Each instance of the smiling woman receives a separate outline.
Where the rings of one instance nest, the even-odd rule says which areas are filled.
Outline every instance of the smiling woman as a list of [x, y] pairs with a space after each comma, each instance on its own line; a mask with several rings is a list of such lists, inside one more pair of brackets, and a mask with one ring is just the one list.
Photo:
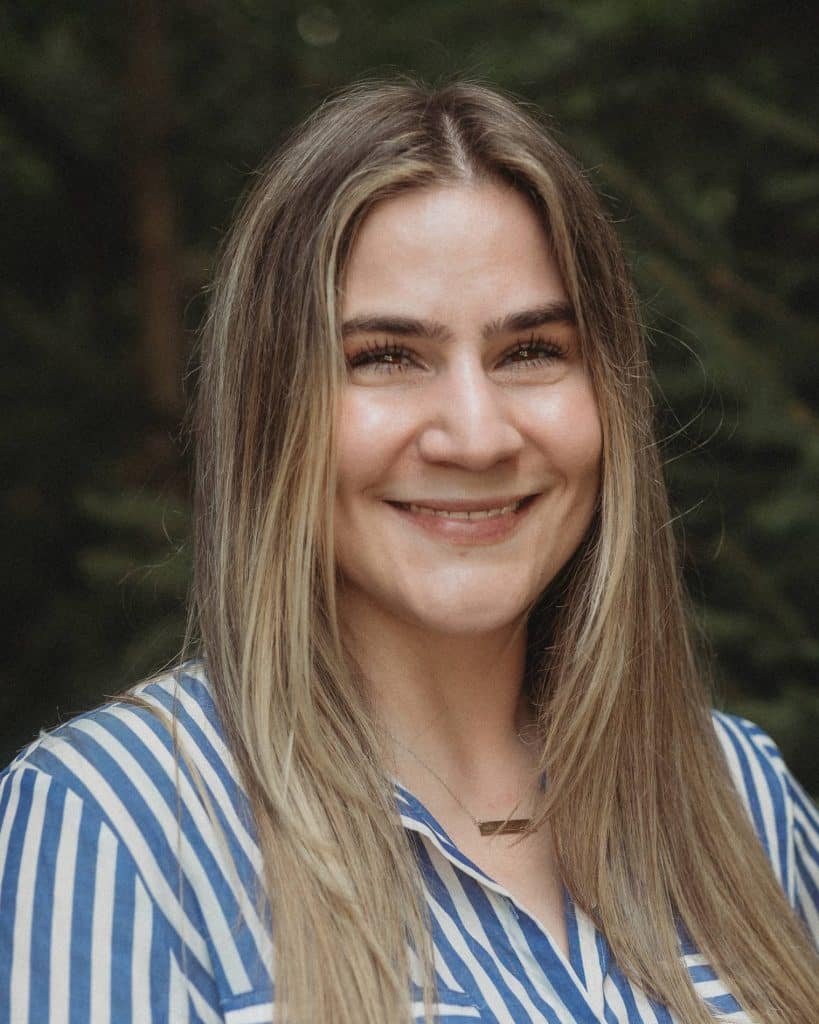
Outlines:
[[190, 626], [202, 639], [179, 667], [36, 740], [0, 777], [0, 1022], [206, 1021], [359, 1024], [476, 1020], [498, 1024], [705, 1024], [715, 1017], [750, 1024], [804, 1024], [818, 1019], [816, 941], [819, 936], [819, 817], [766, 736], [751, 724], [713, 711], [692, 645], [652, 422], [651, 382], [633, 294], [615, 235], [585, 177], [534, 116], [495, 91], [466, 83], [433, 90], [404, 81], [357, 86], [327, 102], [281, 149], [251, 191], [226, 241], [205, 327], [196, 411], [195, 575]]

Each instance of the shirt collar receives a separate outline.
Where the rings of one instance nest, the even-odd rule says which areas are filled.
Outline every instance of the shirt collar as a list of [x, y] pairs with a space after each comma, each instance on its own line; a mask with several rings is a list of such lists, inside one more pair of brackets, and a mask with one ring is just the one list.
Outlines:
[[422, 836], [444, 856], [462, 870], [493, 890], [505, 894], [505, 890], [463, 853], [459, 849], [444, 829], [417, 797], [392, 776], [395, 799], [401, 822], [406, 830]]

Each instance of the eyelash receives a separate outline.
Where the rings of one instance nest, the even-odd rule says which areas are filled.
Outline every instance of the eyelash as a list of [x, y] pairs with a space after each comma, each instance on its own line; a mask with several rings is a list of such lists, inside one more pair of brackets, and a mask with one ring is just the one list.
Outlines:
[[[371, 342], [347, 358], [348, 368], [352, 370], [363, 367], [371, 367], [383, 373], [405, 372], [409, 367], [406, 362], [398, 362], [397, 360], [413, 361], [414, 357], [413, 351], [395, 342], [385, 341], [383, 342]], [[540, 366], [565, 356], [565, 349], [553, 340], [533, 334], [527, 340], [516, 342], [503, 357], [523, 353], [538, 353], [520, 360], [516, 365]], [[385, 357], [395, 358], [396, 362], [380, 361]]]

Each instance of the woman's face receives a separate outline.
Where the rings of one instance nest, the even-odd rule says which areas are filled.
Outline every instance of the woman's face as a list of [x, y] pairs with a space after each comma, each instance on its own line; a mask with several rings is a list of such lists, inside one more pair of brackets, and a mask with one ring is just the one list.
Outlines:
[[528, 201], [511, 188], [493, 184], [418, 189], [379, 203], [365, 219], [351, 252], [343, 292], [344, 350], [349, 370], [340, 408], [338, 480], [336, 502], [336, 558], [342, 581], [342, 609], [346, 616], [384, 615], [435, 633], [475, 634], [519, 624], [531, 605], [577, 548], [592, 518], [599, 486], [601, 430], [595, 396], [580, 351], [571, 308], [544, 233]]

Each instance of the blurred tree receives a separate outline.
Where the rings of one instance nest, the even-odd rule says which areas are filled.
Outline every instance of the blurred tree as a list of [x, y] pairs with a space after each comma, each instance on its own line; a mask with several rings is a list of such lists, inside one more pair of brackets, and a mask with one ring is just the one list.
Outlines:
[[325, 4], [222, 0], [69, 4], [0, 7], [0, 182], [7, 198], [0, 300], [6, 325], [4, 433], [15, 441], [5, 457], [5, 620], [9, 633], [0, 702], [0, 742], [6, 757], [36, 729], [121, 687], [170, 657], [182, 638], [186, 567], [186, 453], [177, 433], [182, 377], [218, 238], [253, 168], [291, 126], [328, 92], [363, 73], [415, 72], [432, 81], [459, 75], [483, 77], [530, 99], [554, 117], [566, 142], [606, 194], [629, 251], [642, 295], [657, 379], [662, 441], [693, 598], [712, 643], [723, 700], [773, 733], [801, 778], [819, 794], [819, 764], [813, 749], [819, 717], [814, 583], [819, 567], [819, 472], [816, 236], [819, 225], [817, 99], [812, 68], [817, 39], [807, 3], [766, 0], [692, 0], [684, 5], [645, 0], [346, 0]]
[[183, 406], [184, 338], [179, 285], [181, 257], [176, 238], [175, 200], [168, 174], [170, 129], [169, 118], [174, 105], [166, 63], [160, 8], [154, 0], [131, 0], [129, 7], [127, 96], [130, 118], [127, 158], [131, 171], [128, 182], [130, 203], [138, 247], [138, 274], [140, 282], [141, 332], [147, 396], [157, 416], [172, 421], [181, 417]]

